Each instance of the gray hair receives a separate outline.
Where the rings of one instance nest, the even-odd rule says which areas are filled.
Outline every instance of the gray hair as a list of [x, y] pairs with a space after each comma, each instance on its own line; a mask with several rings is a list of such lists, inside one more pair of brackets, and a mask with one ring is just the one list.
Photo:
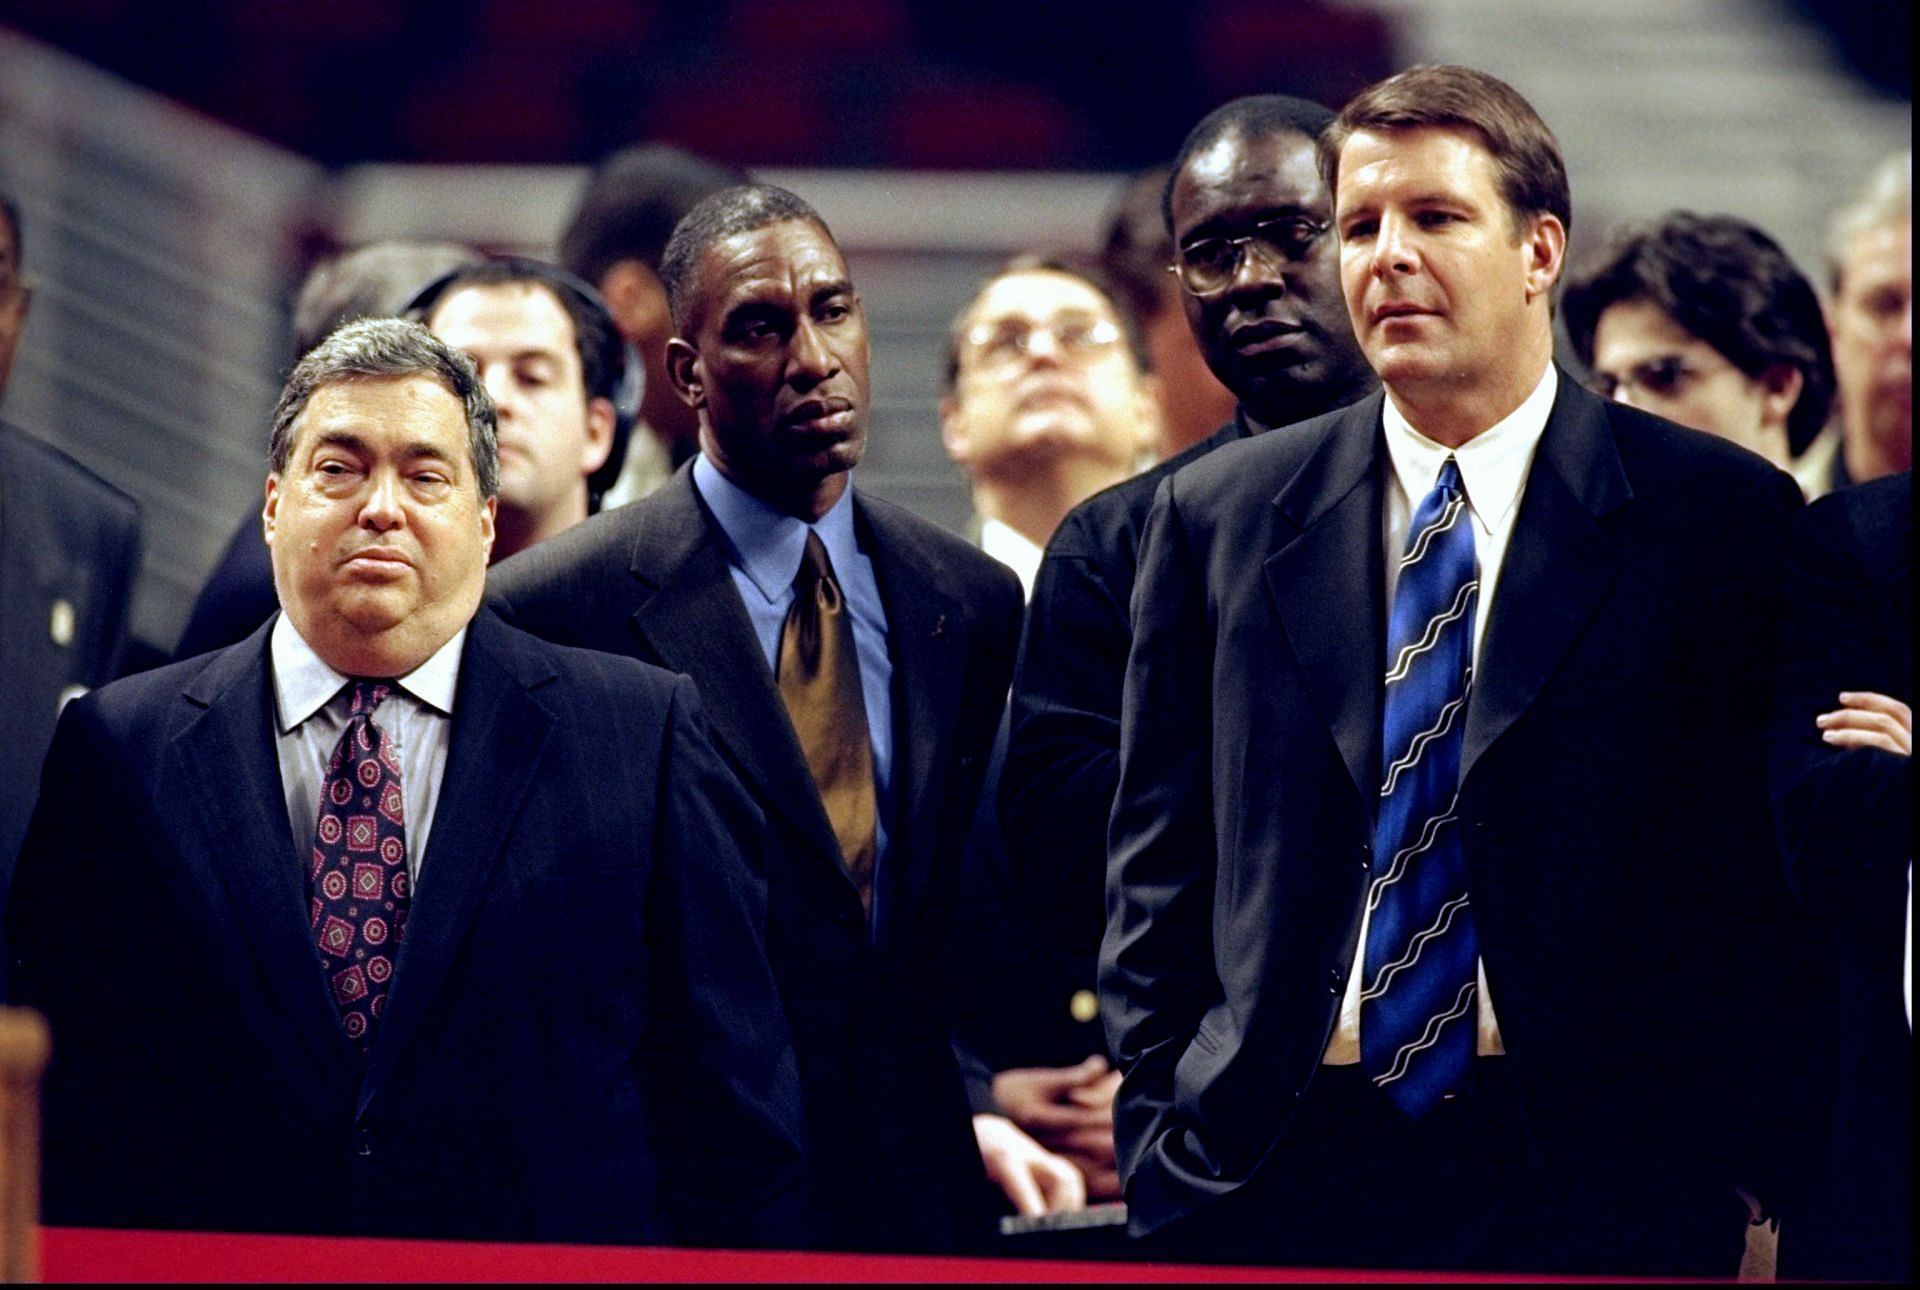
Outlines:
[[354, 321], [335, 330], [295, 365], [274, 409], [269, 447], [270, 470], [277, 475], [285, 470], [292, 450], [293, 426], [319, 388], [345, 381], [415, 376], [434, 379], [463, 403], [469, 434], [469, 453], [483, 500], [497, 495], [500, 477], [494, 405], [468, 357], [445, 344], [422, 324], [390, 317]]
[[1906, 151], [1888, 157], [1878, 166], [1856, 200], [1836, 213], [1830, 224], [1826, 250], [1829, 287], [1836, 292], [1839, 288], [1842, 270], [1852, 239], [1862, 232], [1887, 224], [1910, 220], [1911, 204], [1911, 151]]

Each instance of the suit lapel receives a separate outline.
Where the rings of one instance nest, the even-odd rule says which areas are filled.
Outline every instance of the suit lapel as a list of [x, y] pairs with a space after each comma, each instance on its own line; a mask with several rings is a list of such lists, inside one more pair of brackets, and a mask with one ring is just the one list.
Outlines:
[[1619, 571], [1620, 553], [1599, 520], [1631, 500], [1632, 494], [1612, 436], [1605, 404], [1561, 373], [1555, 403], [1533, 463], [1496, 588], [1467, 715], [1461, 776], [1463, 784], [1482, 755], [1525, 711], [1594, 613]]
[[191, 682], [183, 696], [191, 714], [166, 752], [158, 800], [177, 796], [191, 803], [196, 827], [182, 830], [175, 842], [181, 855], [202, 880], [223, 891], [270, 992], [312, 1056], [329, 1061], [341, 1057], [347, 1042], [327, 986], [310, 922], [306, 857], [291, 835], [275, 745], [267, 641], [273, 619], [250, 638], [219, 656]]
[[473, 620], [462, 656], [450, 747], [429, 836], [384, 1019], [377, 1033], [359, 1103], [363, 1113], [399, 1059], [456, 956], [542, 756], [553, 725], [552, 715], [530, 691], [555, 675], [545, 660], [521, 646], [492, 614], [484, 610]]
[[884, 916], [890, 909], [913, 909], [929, 876], [929, 863], [908, 858], [930, 853], [914, 830], [915, 822], [936, 819], [936, 787], [948, 779], [944, 755], [958, 726], [969, 617], [949, 593], [937, 563], [912, 531], [856, 492], [856, 522], [863, 549], [872, 561], [887, 620], [889, 653], [893, 669], [892, 701], [895, 743], [893, 800], [901, 807], [889, 818], [889, 854], [876, 877], [876, 938], [883, 939], [892, 922]]
[[1307, 681], [1306, 691], [1331, 732], [1355, 786], [1371, 811], [1379, 782], [1379, 709], [1383, 646], [1381, 395], [1375, 395], [1344, 412], [1314, 453], [1284, 485], [1272, 503], [1280, 513], [1274, 551], [1265, 564], [1267, 583], [1284, 630]]
[[727, 563], [725, 535], [698, 499], [690, 470], [682, 470], [665, 486], [636, 535], [631, 568], [637, 605], [630, 621], [647, 652], [662, 665], [691, 677], [700, 691], [708, 723], [755, 798], [781, 816], [788, 832], [813, 839], [810, 848], [840, 876], [850, 894], [856, 889], [838, 857], [838, 845]]

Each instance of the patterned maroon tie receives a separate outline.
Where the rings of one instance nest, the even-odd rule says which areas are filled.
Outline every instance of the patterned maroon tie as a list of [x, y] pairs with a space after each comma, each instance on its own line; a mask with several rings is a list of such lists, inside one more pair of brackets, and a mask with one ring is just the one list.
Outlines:
[[353, 682], [350, 718], [331, 756], [322, 790], [312, 854], [311, 922], [331, 989], [347, 1036], [365, 1053], [384, 1009], [410, 901], [400, 769], [390, 738], [372, 721], [372, 713], [391, 691], [391, 682], [362, 680]]

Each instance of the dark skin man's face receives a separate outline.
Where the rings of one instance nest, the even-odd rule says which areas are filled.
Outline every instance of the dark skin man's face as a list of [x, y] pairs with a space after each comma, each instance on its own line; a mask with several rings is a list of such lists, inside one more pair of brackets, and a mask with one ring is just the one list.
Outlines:
[[701, 447], [725, 476], [778, 508], [810, 520], [824, 513], [846, 488], [846, 474], [864, 454], [868, 392], [869, 343], [863, 310], [837, 246], [819, 225], [794, 219], [719, 240], [700, 256], [684, 333], [669, 343], [668, 370], [676, 389], [701, 418]]
[[1330, 226], [1332, 209], [1311, 139], [1286, 129], [1252, 139], [1231, 132], [1192, 155], [1177, 174], [1170, 198], [1176, 256], [1215, 239], [1245, 237], [1261, 225], [1291, 234], [1279, 242], [1260, 237], [1240, 248], [1239, 268], [1220, 290], [1202, 296], [1181, 288], [1187, 320], [1211, 369], [1259, 421], [1276, 425], [1334, 407], [1369, 386], [1372, 378], [1355, 341], [1340, 288], [1338, 246]]

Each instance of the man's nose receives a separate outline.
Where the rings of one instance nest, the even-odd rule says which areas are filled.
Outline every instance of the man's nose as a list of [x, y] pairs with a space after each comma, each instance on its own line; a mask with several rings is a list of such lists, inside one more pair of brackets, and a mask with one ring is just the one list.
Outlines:
[[497, 415], [506, 415], [510, 412], [517, 412], [517, 388], [508, 369], [500, 365], [488, 365], [481, 369], [482, 383], [495, 405]]
[[816, 324], [810, 318], [801, 318], [796, 326], [789, 350], [789, 379], [799, 388], [811, 388], [837, 373], [839, 366], [831, 350], [826, 344]]
[[369, 480], [368, 490], [361, 507], [359, 518], [360, 526], [375, 531], [384, 532], [399, 527], [405, 520], [401, 494], [402, 482], [397, 471], [376, 470]]
[[1406, 221], [1395, 215], [1386, 215], [1381, 220], [1374, 244], [1373, 271], [1382, 278], [1397, 273], [1402, 274], [1414, 272], [1417, 261], [1410, 236], [1411, 230]]

